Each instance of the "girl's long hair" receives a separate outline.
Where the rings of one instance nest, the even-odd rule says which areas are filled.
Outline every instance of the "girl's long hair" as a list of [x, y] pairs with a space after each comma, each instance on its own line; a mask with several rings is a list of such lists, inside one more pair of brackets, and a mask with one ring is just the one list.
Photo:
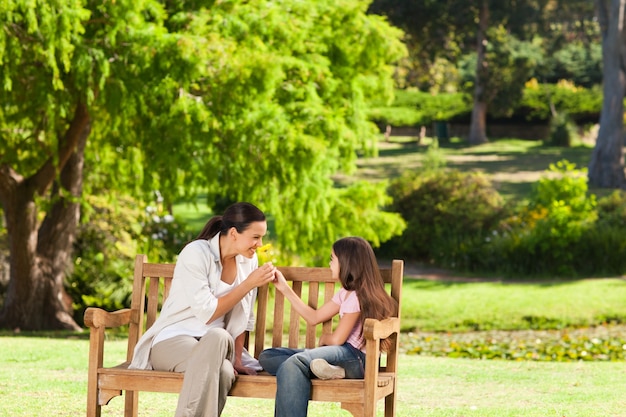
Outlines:
[[235, 227], [238, 233], [242, 233], [254, 222], [265, 221], [266, 218], [263, 212], [251, 203], [243, 202], [239, 202], [233, 204], [226, 208], [223, 215], [214, 216], [208, 221], [196, 239], [197, 240], [201, 239], [208, 240], [214, 237], [218, 232], [226, 233], [231, 227]]
[[[347, 290], [356, 292], [360, 304], [361, 312], [360, 318], [361, 324], [361, 337], [363, 331], [365, 319], [370, 318], [381, 320], [396, 315], [398, 310], [397, 302], [387, 292], [384, 287], [384, 283], [372, 247], [365, 239], [358, 237], [347, 237], [338, 240], [334, 243], [332, 248], [339, 261], [340, 268], [339, 277], [343, 287]], [[390, 340], [386, 339], [381, 342], [381, 351], [387, 351], [391, 344]]]

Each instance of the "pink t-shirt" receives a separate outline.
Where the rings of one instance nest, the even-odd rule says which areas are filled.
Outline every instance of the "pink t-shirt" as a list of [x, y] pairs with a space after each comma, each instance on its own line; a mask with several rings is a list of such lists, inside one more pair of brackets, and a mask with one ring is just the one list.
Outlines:
[[[333, 302], [339, 305], [339, 315], [340, 319], [345, 313], [356, 313], [361, 311], [359, 301], [355, 291], [349, 291], [342, 287], [332, 298]], [[363, 343], [363, 339], [361, 336], [361, 327], [362, 327], [360, 319], [359, 319], [352, 330], [348, 337], [347, 342], [357, 349], [364, 350], [361, 347]]]

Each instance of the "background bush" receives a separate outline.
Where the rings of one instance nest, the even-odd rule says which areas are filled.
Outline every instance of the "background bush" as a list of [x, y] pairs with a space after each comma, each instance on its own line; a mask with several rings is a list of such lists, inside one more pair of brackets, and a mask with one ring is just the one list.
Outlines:
[[[561, 81], [556, 84], [541, 84], [535, 79], [531, 79], [524, 86], [521, 100], [511, 109], [507, 109], [507, 117], [501, 117], [502, 110], [495, 114], [493, 109], [488, 114], [489, 120], [514, 120], [545, 124], [550, 123], [553, 119], [552, 109], [558, 114], [564, 114], [570, 125], [575, 124], [596, 123], [599, 118], [602, 104], [601, 86], [581, 87], [567, 81]], [[387, 125], [394, 127], [411, 127], [428, 126], [437, 121], [455, 121], [469, 123], [472, 107], [471, 95], [463, 93], [440, 93], [435, 95], [413, 89], [397, 89], [393, 103], [377, 102], [373, 103], [369, 111], [369, 117], [383, 132]]]
[[369, 118], [383, 130], [388, 125], [395, 127], [411, 127], [428, 126], [436, 121], [444, 121], [460, 117], [469, 117], [472, 107], [471, 96], [461, 93], [452, 93], [432, 94], [412, 89], [396, 90], [393, 103], [389, 104], [381, 102], [375, 103], [369, 111]]
[[172, 262], [184, 244], [192, 238], [182, 224], [159, 208], [158, 203], [143, 209], [135, 200], [123, 197], [113, 202], [101, 196], [88, 196], [79, 228], [75, 245], [75, 261], [73, 270], [67, 280], [67, 291], [74, 301], [74, 319], [82, 326], [84, 310], [89, 306], [98, 307], [111, 311], [129, 306], [132, 287], [134, 259], [137, 254], [146, 254], [151, 262]]
[[468, 270], [497, 272], [510, 276], [540, 277], [545, 276], [574, 278], [583, 276], [622, 275], [626, 270], [626, 199], [622, 190], [596, 201], [596, 196], [588, 192], [585, 171], [576, 169], [574, 165], [564, 160], [550, 167], [548, 174], [537, 183], [528, 203], [517, 208], [514, 214], [504, 221], [489, 241], [477, 242], [471, 258], [465, 266]]
[[437, 169], [406, 174], [390, 183], [389, 192], [394, 201], [391, 207], [393, 211], [400, 213], [407, 222], [407, 228], [402, 236], [393, 239], [384, 245], [386, 250], [414, 259], [418, 259], [442, 265], [455, 267], [465, 255], [467, 242], [473, 239], [483, 239], [498, 223], [505, 212], [505, 204], [503, 198], [497, 193], [488, 179], [482, 174], [473, 172], [467, 173], [454, 170]]
[[520, 278], [564, 277], [569, 279], [585, 276], [622, 275], [626, 269], [626, 192], [620, 191], [599, 199], [588, 191], [586, 171], [577, 169], [574, 164], [564, 160], [552, 165], [534, 186], [528, 200], [513, 206], [505, 202], [486, 177], [479, 173], [444, 169], [436, 151], [429, 149], [423, 166], [432, 168], [406, 174], [390, 183], [389, 194], [393, 199], [392, 210], [400, 213], [408, 225], [403, 235], [384, 244], [379, 251], [381, 256], [396, 255], [457, 270], [489, 275]]

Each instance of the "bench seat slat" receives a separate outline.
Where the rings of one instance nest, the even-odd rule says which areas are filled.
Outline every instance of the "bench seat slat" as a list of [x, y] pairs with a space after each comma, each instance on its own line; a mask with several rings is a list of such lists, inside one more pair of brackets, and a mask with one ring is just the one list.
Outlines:
[[[148, 370], [128, 370], [128, 361], [113, 368], [100, 368], [99, 372], [101, 376], [99, 387], [103, 389], [114, 389], [170, 393], [179, 393], [182, 386], [183, 380], [183, 373]], [[364, 379], [356, 379], [324, 380], [312, 379], [312, 400], [336, 402], [346, 401], [350, 402], [363, 401]], [[276, 377], [263, 373], [258, 375], [238, 375], [229, 395], [240, 397], [274, 399], [276, 390]], [[377, 386], [382, 387], [391, 387], [394, 378], [393, 374], [384, 372], [379, 374]]]

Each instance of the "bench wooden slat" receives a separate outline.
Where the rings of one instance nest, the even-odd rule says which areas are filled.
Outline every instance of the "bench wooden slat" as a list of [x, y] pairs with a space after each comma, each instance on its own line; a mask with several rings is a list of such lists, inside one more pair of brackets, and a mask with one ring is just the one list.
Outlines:
[[[288, 348], [296, 348], [299, 346], [300, 332], [300, 318], [298, 314], [292, 306], [290, 309], [290, 320], [289, 329]], [[293, 281], [292, 287], [295, 293], [302, 299], [302, 290], [303, 288], [302, 281]]]
[[[279, 292], [275, 291], [275, 303], [273, 319], [273, 332], [272, 347], [281, 346], [283, 342], [284, 314], [285, 298], [283, 294]], [[255, 356], [258, 358], [257, 352], [255, 352]], [[254, 335], [257, 337], [260, 335]], [[263, 335], [259, 337], [263, 338]]]
[[[319, 286], [319, 282], [309, 282], [308, 301], [308, 305], [316, 310], [319, 306], [318, 302]], [[315, 347], [317, 338], [316, 335], [316, 326], [306, 323], [306, 334], [305, 347], [310, 348]]]
[[[258, 288], [257, 297], [257, 319], [255, 325], [255, 335], [265, 335], [267, 328], [266, 324], [266, 320], [260, 319], [259, 321], [258, 317], [262, 318], [267, 317], [267, 308], [269, 297], [269, 288], [268, 284]], [[255, 337], [254, 353], [257, 360], [259, 354], [263, 348], [264, 341], [264, 337]]]
[[[138, 393], [144, 391], [177, 393], [182, 388], [183, 374], [171, 372], [127, 369], [137, 342], [145, 330], [151, 326], [158, 316], [161, 305], [169, 295], [175, 264], [148, 264], [146, 255], [138, 255], [135, 260], [135, 267], [131, 308], [110, 313], [94, 308], [88, 308], [85, 313], [85, 324], [90, 327], [90, 342], [87, 405], [87, 417], [101, 416], [100, 408], [113, 398], [125, 392], [125, 417], [137, 417]], [[312, 379], [311, 400], [340, 402], [342, 407], [356, 416], [374, 417], [378, 400], [385, 398], [385, 417], [395, 417], [397, 378], [398, 348], [400, 325], [400, 307], [403, 272], [403, 261], [394, 259], [391, 268], [382, 268], [381, 273], [393, 298], [398, 301], [397, 317], [381, 321], [369, 319], [365, 322], [364, 335], [367, 339], [367, 358], [379, 358], [379, 339], [389, 336], [393, 343], [392, 349], [383, 356], [384, 361], [366, 360], [365, 379], [355, 380], [348, 379], [325, 381]], [[332, 320], [322, 323], [320, 327], [306, 325], [305, 321], [289, 306], [289, 319], [285, 317], [286, 307], [285, 297], [279, 292], [270, 290], [268, 285], [258, 288], [255, 331], [252, 335], [254, 350], [250, 352], [257, 358], [263, 349], [285, 345], [284, 334], [284, 322], [288, 319], [287, 345], [292, 348], [305, 347], [315, 347], [318, 332], [331, 332]], [[292, 267], [279, 267], [286, 279], [291, 282], [292, 288], [302, 298], [304, 293], [308, 305], [317, 308], [331, 299], [338, 287], [338, 280], [332, 278], [329, 268]], [[253, 376], [239, 375], [229, 394], [233, 396], [274, 399], [276, 390], [276, 378], [265, 373]], [[127, 362], [113, 367], [103, 367], [105, 332], [107, 327], [116, 327], [128, 324]], [[266, 341], [266, 335], [271, 326], [272, 333], [271, 340]]]

